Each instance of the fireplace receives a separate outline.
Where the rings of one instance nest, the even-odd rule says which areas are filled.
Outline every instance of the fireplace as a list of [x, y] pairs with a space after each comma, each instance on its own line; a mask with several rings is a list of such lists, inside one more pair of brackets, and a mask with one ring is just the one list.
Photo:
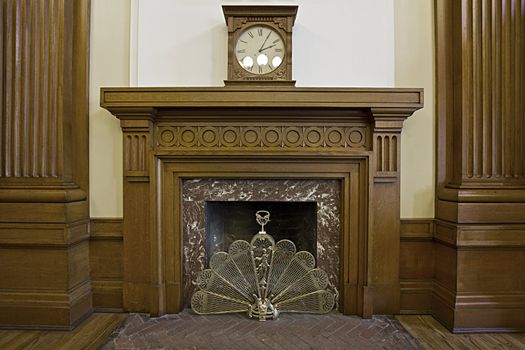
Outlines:
[[316, 205], [317, 234], [316, 245], [318, 261], [331, 276], [340, 292], [341, 311], [346, 314], [370, 315], [374, 313], [395, 313], [399, 311], [399, 193], [400, 143], [403, 121], [422, 106], [422, 91], [418, 89], [355, 89], [276, 87], [240, 87], [219, 88], [109, 88], [101, 90], [101, 104], [120, 119], [123, 132], [124, 170], [124, 218], [123, 227], [124, 269], [123, 298], [125, 310], [133, 312], [145, 312], [155, 315], [178, 312], [186, 306], [193, 279], [192, 272], [202, 269], [206, 259], [205, 241], [206, 205], [215, 202], [310, 202]]
[[[330, 282], [335, 286], [339, 286], [339, 267], [341, 183], [337, 180], [323, 179], [254, 179], [240, 178], [234, 179], [195, 178], [182, 181], [182, 217], [184, 257], [184, 307], [188, 306], [191, 296], [194, 292], [197, 274], [206, 267], [207, 258], [219, 250], [225, 251], [234, 240], [243, 239], [249, 242], [254, 234], [258, 232], [259, 227], [254, 219], [255, 212], [261, 209], [270, 211], [272, 220], [266, 228], [276, 241], [286, 238], [292, 240], [298, 249], [308, 251], [316, 257], [318, 266], [328, 274]], [[240, 227], [236, 232], [229, 231], [232, 237], [217, 244], [206, 239], [210, 216], [214, 218], [214, 225], [208, 229], [208, 236], [217, 237], [220, 229], [224, 224], [224, 220], [229, 225]], [[298, 227], [288, 228], [284, 225], [295, 222]], [[221, 211], [228, 209], [227, 218]], [[211, 212], [212, 207], [217, 210]]]
[[317, 259], [317, 202], [309, 201], [305, 202], [293, 201], [205, 201], [205, 234], [204, 241], [206, 266], [210, 258], [215, 252], [224, 251], [236, 240], [240, 239], [248, 241], [261, 229], [255, 219], [258, 210], [264, 210], [271, 214], [271, 219], [266, 226], [266, 230], [271, 233], [275, 240], [290, 239], [300, 251], [308, 251]]

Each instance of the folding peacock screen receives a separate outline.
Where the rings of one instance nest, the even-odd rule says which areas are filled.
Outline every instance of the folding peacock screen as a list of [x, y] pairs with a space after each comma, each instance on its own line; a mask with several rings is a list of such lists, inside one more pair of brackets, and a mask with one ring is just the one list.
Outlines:
[[248, 316], [261, 320], [276, 319], [283, 312], [312, 313], [327, 313], [337, 307], [338, 294], [336, 288], [331, 284], [325, 271], [315, 267], [316, 263], [314, 256], [306, 251], [296, 252], [296, 246], [292, 241], [285, 239], [275, 243], [273, 237], [265, 232], [264, 226], [269, 222], [270, 215], [268, 211], [261, 210], [256, 213], [256, 219], [261, 227], [261, 231], [254, 235], [250, 242], [239, 240], [233, 242], [227, 252], [218, 252], [212, 255], [209, 262], [209, 268], [200, 272], [197, 279], [198, 291], [193, 294], [190, 305], [196, 314], [218, 314], [247, 312]]

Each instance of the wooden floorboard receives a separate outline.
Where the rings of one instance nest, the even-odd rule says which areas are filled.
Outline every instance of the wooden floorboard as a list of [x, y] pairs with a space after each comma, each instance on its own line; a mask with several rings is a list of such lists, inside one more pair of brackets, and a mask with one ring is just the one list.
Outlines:
[[425, 315], [400, 315], [396, 317], [407, 330], [414, 337], [428, 350], [447, 350], [451, 349], [458, 350], [497, 350], [495, 349], [510, 350], [516, 349], [525, 350], [525, 333], [512, 333], [500, 334], [496, 333], [478, 334], [452, 334], [431, 316]]
[[49, 350], [61, 349], [65, 350], [72, 349], [82, 349], [91, 350], [98, 349], [100, 346], [117, 327], [127, 318], [128, 314], [113, 314], [95, 313], [73, 331], [32, 331], [22, 330], [18, 331], [12, 330], [0, 330], [0, 349], [5, 350], [17, 350], [28, 349]]

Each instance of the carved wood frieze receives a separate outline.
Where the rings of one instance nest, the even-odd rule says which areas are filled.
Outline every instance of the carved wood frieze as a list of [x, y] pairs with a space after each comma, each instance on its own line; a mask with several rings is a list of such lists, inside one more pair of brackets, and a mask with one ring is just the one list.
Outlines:
[[365, 149], [369, 148], [369, 129], [365, 126], [350, 126], [300, 125], [280, 124], [276, 123], [271, 125], [233, 125], [229, 124], [200, 126], [192, 125], [180, 125], [160, 124], [156, 129], [155, 138], [156, 146], [162, 149], [180, 148], [178, 149], [193, 148], [236, 148], [259, 149], [271, 148], [292, 149], [300, 148], [321, 149], [325, 148], [344, 149], [348, 148]]

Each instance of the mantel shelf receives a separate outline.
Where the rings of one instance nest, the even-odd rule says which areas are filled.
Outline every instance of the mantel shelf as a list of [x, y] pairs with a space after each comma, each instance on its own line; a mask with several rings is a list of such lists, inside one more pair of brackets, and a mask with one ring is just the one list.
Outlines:
[[101, 88], [101, 106], [111, 111], [126, 109], [151, 108], [246, 108], [254, 107], [265, 108], [386, 108], [399, 109], [412, 112], [423, 107], [423, 89], [393, 88], [361, 88], [281, 87], [171, 87], [123, 88]]

